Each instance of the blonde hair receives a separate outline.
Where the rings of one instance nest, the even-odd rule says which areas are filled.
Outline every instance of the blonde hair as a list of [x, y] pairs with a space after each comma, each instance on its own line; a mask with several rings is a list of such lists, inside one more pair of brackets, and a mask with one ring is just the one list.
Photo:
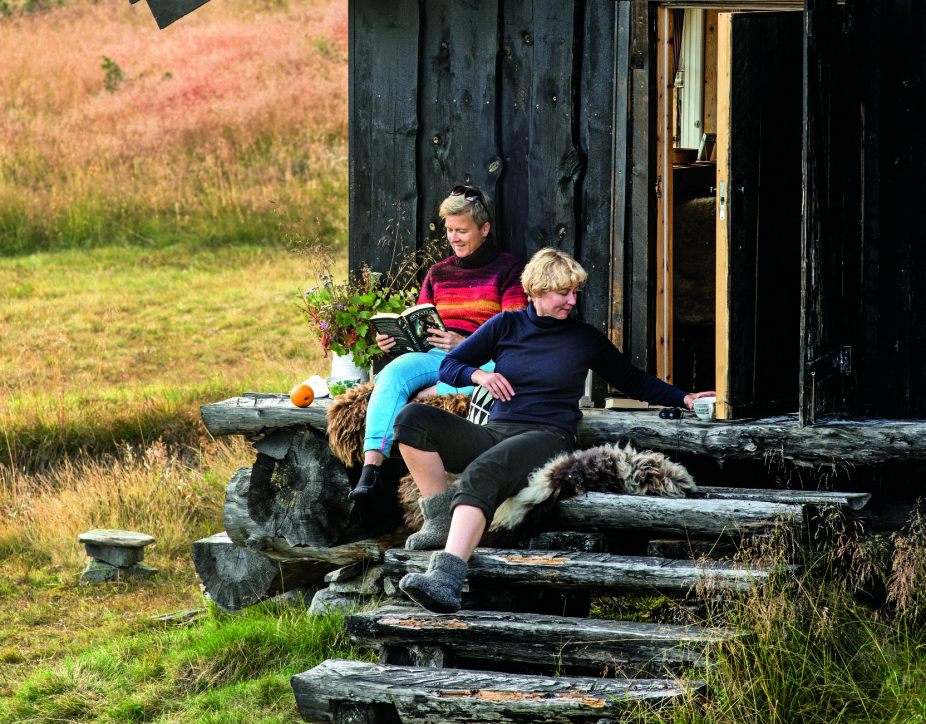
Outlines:
[[570, 288], [584, 283], [587, 278], [587, 273], [579, 263], [571, 256], [554, 248], [544, 248], [534, 254], [526, 265], [521, 277], [522, 285], [528, 296], [532, 298], [538, 294], [550, 291]]
[[465, 195], [450, 195], [444, 199], [439, 208], [439, 215], [443, 220], [446, 216], [468, 214], [480, 230], [486, 223], [491, 221], [491, 198], [482, 189], [478, 189], [484, 202], [467, 200]]

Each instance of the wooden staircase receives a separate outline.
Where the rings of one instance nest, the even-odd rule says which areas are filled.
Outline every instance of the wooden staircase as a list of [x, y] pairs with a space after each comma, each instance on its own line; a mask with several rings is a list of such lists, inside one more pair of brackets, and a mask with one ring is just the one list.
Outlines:
[[[709, 650], [747, 634], [724, 629], [617, 622], [578, 617], [467, 609], [453, 614], [433, 614], [413, 605], [390, 605], [345, 617], [346, 631], [355, 643], [379, 650], [379, 665], [330, 660], [291, 679], [300, 713], [309, 722], [388, 724], [423, 722], [615, 722], [644, 707], [668, 707], [706, 693], [705, 682], [691, 674], [709, 665]], [[742, 592], [761, 585], [775, 575], [798, 575], [800, 567], [750, 568], [727, 562], [703, 562], [568, 551], [478, 549], [470, 561], [466, 589], [470, 596], [479, 591], [520, 591], [520, 603], [550, 592], [614, 594], [636, 592], [685, 596], [697, 582], [709, 582], [716, 589]], [[395, 582], [407, 572], [425, 570], [430, 552], [393, 549], [386, 551], [383, 564], [389, 592], [400, 593]], [[474, 599], [501, 602], [503, 597]]]
[[[194, 562], [206, 588], [218, 605], [232, 611], [324, 577], [329, 586], [311, 604], [368, 602], [386, 596], [390, 605], [346, 616], [345, 625], [354, 643], [378, 650], [379, 664], [331, 659], [291, 678], [300, 714], [307, 722], [406, 724], [455, 722], [607, 724], [628, 719], [650, 707], [670, 707], [709, 694], [702, 678], [717, 648], [741, 640], [747, 633], [722, 629], [588, 619], [591, 596], [658, 593], [675, 598], [744, 593], [803, 573], [799, 565], [749, 566], [716, 558], [729, 555], [739, 541], [754, 541], [783, 530], [807, 541], [819, 509], [835, 509], [850, 517], [866, 517], [870, 494], [700, 486], [693, 497], [674, 499], [593, 493], [556, 503], [547, 529], [515, 549], [478, 548], [471, 560], [458, 614], [430, 614], [406, 600], [397, 585], [403, 574], [426, 569], [430, 553], [404, 550], [401, 530], [366, 531], [352, 516], [336, 517], [349, 487], [348, 474], [333, 463], [325, 441], [325, 404], [297, 410], [282, 395], [252, 395], [201, 408], [211, 434], [243, 434], [256, 439], [257, 462], [233, 475], [226, 496], [226, 534], [194, 543]], [[635, 437], [641, 425], [660, 426], [656, 418], [602, 414], [585, 415], [580, 432], [580, 447], [627, 438], [639, 447], [651, 447]], [[718, 434], [723, 451], [737, 450], [755, 459], [764, 450], [752, 438], [772, 430], [743, 424], [720, 426], [690, 420], [685, 428], [710, 448]], [[791, 432], [788, 445], [803, 444], [795, 460], [814, 456], [813, 442]], [[325, 494], [335, 507], [318, 507]], [[317, 526], [300, 525], [308, 516]]]

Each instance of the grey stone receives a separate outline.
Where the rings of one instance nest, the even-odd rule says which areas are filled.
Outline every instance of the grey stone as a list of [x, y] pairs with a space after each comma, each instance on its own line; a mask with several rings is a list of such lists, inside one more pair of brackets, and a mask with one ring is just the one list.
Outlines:
[[332, 582], [329, 587], [336, 592], [346, 594], [373, 595], [379, 595], [383, 593], [384, 589], [383, 583], [385, 576], [381, 565], [375, 565], [369, 567], [362, 575], [346, 581]]
[[390, 598], [396, 597], [397, 598], [405, 599], [405, 595], [398, 586], [399, 579], [389, 577], [385, 577], [383, 583], [384, 595]]
[[144, 558], [144, 547], [119, 547], [99, 545], [92, 543], [85, 543], [85, 548], [88, 556], [95, 559], [117, 567], [128, 567], [140, 561]]
[[311, 587], [303, 587], [293, 589], [270, 599], [272, 601], [293, 608], [309, 608], [315, 592], [315, 588]]
[[363, 574], [366, 563], [363, 560], [349, 565], [330, 572], [324, 576], [324, 582], [328, 583], [345, 581], [354, 578]]
[[88, 543], [103, 546], [135, 548], [143, 548], [154, 543], [156, 539], [150, 535], [128, 531], [112, 529], [96, 529], [78, 535], [78, 542], [86, 544]]
[[364, 607], [370, 601], [367, 597], [352, 595], [341, 594], [329, 589], [321, 589], [314, 596], [308, 612], [313, 615], [323, 615], [336, 611], [342, 611], [346, 613], [358, 611]]
[[80, 583], [92, 583], [115, 582], [123, 581], [129, 578], [142, 578], [151, 576], [157, 573], [157, 569], [138, 563], [128, 567], [121, 567], [113, 566], [105, 562], [94, 559], [87, 565], [80, 578]]

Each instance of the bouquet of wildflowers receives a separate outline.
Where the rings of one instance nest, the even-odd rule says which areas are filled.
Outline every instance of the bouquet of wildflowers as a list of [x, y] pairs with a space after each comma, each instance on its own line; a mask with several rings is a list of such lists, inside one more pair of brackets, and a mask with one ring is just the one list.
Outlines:
[[373, 359], [383, 354], [375, 342], [376, 331], [369, 322], [370, 317], [381, 312], [399, 313], [416, 303], [417, 290], [413, 288], [394, 290], [382, 282], [382, 275], [364, 265], [358, 273], [349, 273], [345, 282], [336, 283], [332, 274], [325, 272], [318, 275], [320, 284], [302, 293], [302, 306], [305, 319], [312, 334], [319, 339], [326, 354], [329, 350], [341, 355], [352, 355], [356, 366], [369, 369]]
[[341, 355], [352, 355], [357, 367], [368, 368], [374, 359], [384, 354], [375, 343], [376, 332], [368, 319], [378, 313], [400, 313], [417, 302], [417, 284], [432, 264], [447, 253], [443, 242], [429, 242], [421, 251], [410, 248], [404, 226], [404, 211], [398, 203], [396, 218], [390, 220], [386, 235], [378, 243], [392, 253], [389, 274], [376, 273], [365, 263], [358, 272], [350, 272], [345, 281], [338, 283], [331, 272], [336, 260], [335, 251], [331, 246], [317, 237], [313, 239], [302, 236], [292, 225], [288, 236], [292, 250], [307, 258], [318, 285], [301, 293], [300, 307], [311, 334], [319, 339], [326, 354], [331, 351]]

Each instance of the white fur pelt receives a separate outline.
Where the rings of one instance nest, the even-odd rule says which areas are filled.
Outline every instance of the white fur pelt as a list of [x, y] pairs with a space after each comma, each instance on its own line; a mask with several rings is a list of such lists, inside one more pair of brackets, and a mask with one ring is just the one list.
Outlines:
[[[555, 502], [588, 492], [614, 493], [668, 497], [683, 497], [696, 491], [696, 483], [685, 467], [666, 458], [663, 454], [651, 451], [637, 451], [629, 445], [614, 444], [558, 455], [529, 475], [527, 486], [499, 506], [489, 529], [490, 533], [509, 531], [525, 527], [532, 528], [539, 524]], [[420, 495], [410, 475], [402, 480], [400, 494], [407, 525], [417, 531], [423, 524], [417, 500]], [[452, 488], [459, 484], [459, 476], [448, 476], [448, 483]]]

